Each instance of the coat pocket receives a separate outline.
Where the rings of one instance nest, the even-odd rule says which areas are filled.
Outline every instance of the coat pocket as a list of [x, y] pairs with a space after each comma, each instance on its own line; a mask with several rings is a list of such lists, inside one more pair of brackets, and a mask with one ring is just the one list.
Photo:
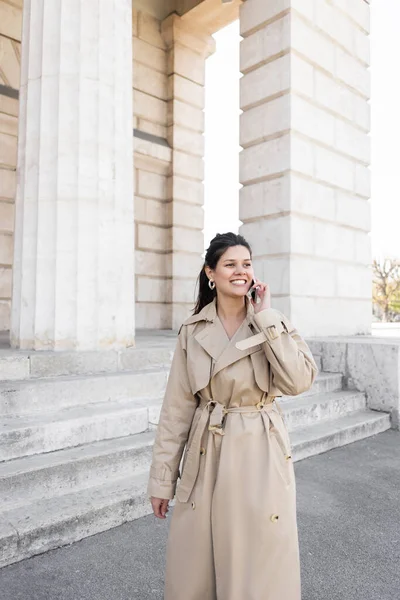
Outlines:
[[254, 373], [255, 379], [258, 386], [261, 390], [265, 392], [269, 392], [270, 366], [267, 358], [265, 353], [263, 349], [251, 353], [251, 357]]
[[271, 449], [273, 453], [273, 460], [284, 482], [288, 487], [294, 481], [293, 470], [293, 466], [290, 442], [286, 428], [281, 416], [276, 413], [270, 419], [269, 436], [271, 443]]

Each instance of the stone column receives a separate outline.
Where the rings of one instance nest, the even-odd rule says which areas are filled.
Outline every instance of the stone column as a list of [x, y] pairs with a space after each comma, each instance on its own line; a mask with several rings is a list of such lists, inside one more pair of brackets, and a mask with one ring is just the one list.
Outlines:
[[170, 270], [172, 281], [171, 301], [172, 305], [171, 324], [173, 329], [178, 328], [194, 304], [196, 279], [202, 265], [204, 248], [203, 230], [204, 226], [204, 191], [203, 187], [204, 173], [204, 104], [205, 62], [207, 57], [215, 51], [215, 42], [211, 35], [203, 33], [186, 24], [184, 19], [174, 14], [162, 23], [162, 32], [166, 43], [168, 55], [168, 124], [167, 137], [172, 150], [172, 166], [168, 184], [169, 222], [171, 229], [171, 261]]
[[75, 350], [124, 348], [134, 343], [134, 252], [132, 87], [132, 9], [130, 0], [24, 0], [18, 158], [11, 338], [12, 347], [42, 350]]
[[274, 305], [288, 315], [306, 336], [363, 334], [370, 332], [371, 314], [370, 228], [369, 115], [370, 80], [369, 75], [369, 3], [363, 0], [279, 0], [272, 2], [261, 0], [246, 0], [241, 9], [241, 95], [241, 137], [240, 178], [242, 185], [240, 204], [241, 232], [253, 243], [257, 274], [271, 284]]

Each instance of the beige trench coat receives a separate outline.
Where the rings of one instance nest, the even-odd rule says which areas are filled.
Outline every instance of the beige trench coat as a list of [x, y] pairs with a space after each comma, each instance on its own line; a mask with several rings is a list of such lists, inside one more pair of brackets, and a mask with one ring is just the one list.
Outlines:
[[[307, 345], [284, 315], [273, 309], [265, 309], [255, 315], [252, 305], [247, 301], [247, 317], [230, 341], [219, 318], [214, 300], [198, 314], [187, 319], [180, 330], [166, 390], [155, 442], [148, 490], [149, 496], [172, 499], [176, 493], [176, 503], [171, 520], [167, 553], [165, 600], [300, 600], [301, 595], [294, 473], [287, 430], [274, 396], [296, 395], [310, 388], [317, 373], [317, 368]], [[180, 472], [181, 458], [185, 448], [185, 454]]]

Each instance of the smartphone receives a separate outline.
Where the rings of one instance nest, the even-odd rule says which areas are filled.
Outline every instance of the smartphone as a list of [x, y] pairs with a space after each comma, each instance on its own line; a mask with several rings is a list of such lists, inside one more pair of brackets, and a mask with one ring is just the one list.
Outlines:
[[257, 288], [254, 288], [254, 287], [256, 283], [254, 279], [253, 278], [250, 290], [250, 295], [252, 300], [256, 303], [257, 301], [257, 296], [258, 292]]

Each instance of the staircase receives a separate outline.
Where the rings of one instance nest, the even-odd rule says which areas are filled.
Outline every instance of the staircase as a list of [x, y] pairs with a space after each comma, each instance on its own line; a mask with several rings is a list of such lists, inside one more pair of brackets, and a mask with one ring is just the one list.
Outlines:
[[[150, 510], [146, 489], [153, 439], [175, 341], [174, 333], [160, 332], [138, 336], [138, 348], [121, 352], [95, 353], [40, 353], [32, 354], [0, 349], [0, 567], [86, 537], [148, 514]], [[320, 373], [311, 391], [294, 398], [285, 397], [280, 401], [291, 436], [294, 459], [299, 460], [386, 430], [391, 426], [389, 414], [367, 410], [365, 395], [356, 391], [343, 390], [341, 374]]]

